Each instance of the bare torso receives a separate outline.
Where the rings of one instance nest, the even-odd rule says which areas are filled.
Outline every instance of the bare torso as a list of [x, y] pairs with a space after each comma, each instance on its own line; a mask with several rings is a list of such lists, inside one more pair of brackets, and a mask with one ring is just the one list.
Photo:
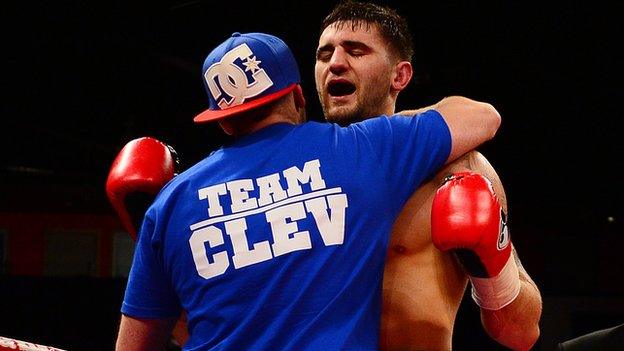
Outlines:
[[442, 184], [444, 177], [450, 173], [470, 170], [479, 172], [492, 180], [506, 210], [506, 203], [502, 186], [498, 177], [491, 166], [483, 156], [476, 152], [471, 152], [440, 171], [434, 179], [420, 187], [409, 199], [395, 223], [389, 247], [383, 282], [383, 301], [381, 335], [381, 350], [451, 350], [453, 327], [459, 306], [463, 297], [468, 281], [467, 276], [459, 262], [453, 254], [440, 252], [433, 245], [430, 232], [430, 216], [432, 200], [438, 187]]

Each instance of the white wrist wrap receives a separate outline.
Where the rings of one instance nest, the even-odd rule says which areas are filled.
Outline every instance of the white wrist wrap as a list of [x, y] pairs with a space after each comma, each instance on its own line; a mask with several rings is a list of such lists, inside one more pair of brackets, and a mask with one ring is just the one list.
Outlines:
[[502, 308], [513, 302], [518, 295], [521, 287], [518, 270], [515, 260], [512, 254], [502, 270], [497, 276], [490, 278], [481, 278], [470, 276], [470, 280], [472, 284], [472, 299], [482, 308], [490, 310], [497, 310]]

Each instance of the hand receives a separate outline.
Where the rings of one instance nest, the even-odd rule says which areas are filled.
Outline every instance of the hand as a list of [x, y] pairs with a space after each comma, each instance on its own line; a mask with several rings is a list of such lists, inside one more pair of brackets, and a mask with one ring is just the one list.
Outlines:
[[489, 180], [479, 174], [467, 172], [450, 175], [437, 191], [432, 204], [431, 231], [433, 243], [440, 251], [454, 251], [470, 275], [473, 286], [473, 297], [480, 307], [490, 309], [499, 309], [513, 301], [519, 292], [520, 284], [517, 267], [511, 253], [512, 246], [507, 228], [506, 216], [496, 196]]

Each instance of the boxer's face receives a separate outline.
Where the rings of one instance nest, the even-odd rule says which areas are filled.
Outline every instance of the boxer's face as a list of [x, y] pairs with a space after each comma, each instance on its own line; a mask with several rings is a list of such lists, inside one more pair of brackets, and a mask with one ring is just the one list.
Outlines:
[[316, 55], [315, 76], [316, 87], [325, 116], [328, 121], [340, 123], [344, 125], [381, 114], [393, 114], [395, 100], [391, 96], [391, 83], [395, 62], [376, 26], [359, 25], [353, 28], [351, 22], [339, 22], [327, 27], [320, 36]]

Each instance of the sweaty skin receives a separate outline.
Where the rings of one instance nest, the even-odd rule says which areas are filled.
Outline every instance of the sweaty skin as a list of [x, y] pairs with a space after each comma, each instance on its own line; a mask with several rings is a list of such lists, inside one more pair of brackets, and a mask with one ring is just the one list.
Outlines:
[[445, 176], [451, 173], [472, 169], [470, 160], [482, 160], [482, 166], [486, 165], [485, 159], [474, 151], [448, 165], [430, 181], [419, 188], [406, 203], [393, 228], [384, 274], [381, 338], [381, 348], [385, 350], [451, 350], [453, 326], [468, 280], [461, 265], [454, 255], [440, 252], [433, 245], [430, 232], [430, 217], [432, 201], [437, 189], [442, 183]]
[[[385, 269], [383, 285], [383, 301], [381, 335], [380, 347], [384, 350], [451, 350], [453, 327], [460, 303], [468, 283], [467, 275], [453, 253], [444, 253], [436, 249], [432, 243], [430, 229], [430, 217], [432, 201], [438, 187], [443, 183], [444, 177], [452, 173], [466, 171], [479, 172], [490, 180], [505, 212], [507, 212], [507, 202], [503, 186], [497, 174], [485, 157], [476, 151], [472, 151], [444, 168], [430, 181], [419, 188], [406, 203], [393, 228]], [[520, 277], [523, 282], [535, 286], [520, 264]]]

